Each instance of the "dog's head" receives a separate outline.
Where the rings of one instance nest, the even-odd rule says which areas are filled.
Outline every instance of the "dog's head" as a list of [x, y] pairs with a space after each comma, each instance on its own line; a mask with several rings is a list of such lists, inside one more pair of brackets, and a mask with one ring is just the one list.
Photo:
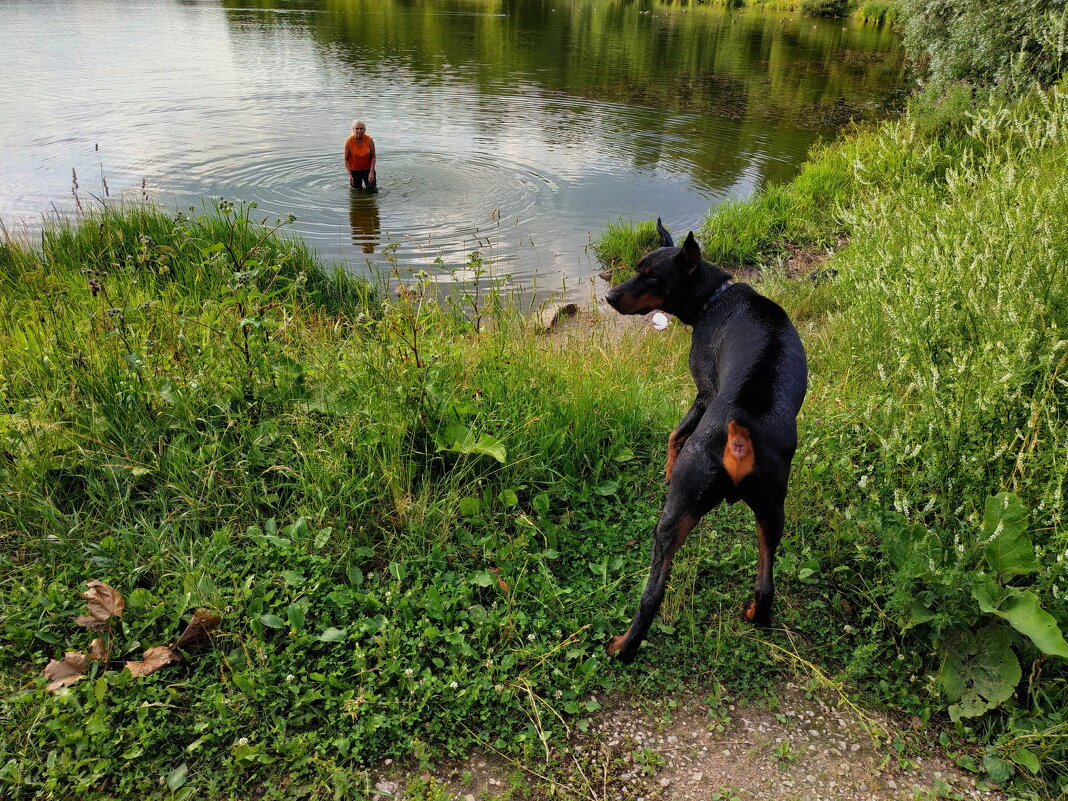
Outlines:
[[607, 293], [606, 301], [622, 314], [644, 314], [659, 308], [672, 314], [685, 306], [687, 301], [692, 300], [692, 289], [698, 278], [699, 269], [702, 263], [700, 249], [691, 231], [681, 247], [675, 247], [671, 236], [658, 217], [657, 230], [661, 239], [661, 247], [645, 255], [639, 262], [634, 275]]

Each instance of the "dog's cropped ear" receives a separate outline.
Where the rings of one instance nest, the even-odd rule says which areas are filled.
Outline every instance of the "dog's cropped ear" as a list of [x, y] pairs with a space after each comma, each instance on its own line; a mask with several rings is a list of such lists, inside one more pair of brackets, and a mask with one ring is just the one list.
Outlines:
[[660, 218], [658, 216], [657, 220], [656, 229], [660, 236], [661, 240], [661, 247], [673, 247], [674, 245], [673, 240], [669, 232], [663, 226]]
[[701, 255], [699, 246], [694, 237], [691, 230], [688, 235], [681, 248], [678, 259], [688, 274], [692, 274], [701, 264]]

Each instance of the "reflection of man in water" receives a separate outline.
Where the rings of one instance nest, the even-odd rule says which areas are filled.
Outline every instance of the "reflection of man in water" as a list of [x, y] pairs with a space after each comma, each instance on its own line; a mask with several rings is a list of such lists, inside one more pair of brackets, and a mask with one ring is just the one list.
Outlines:
[[364, 253], [373, 253], [378, 241], [378, 234], [380, 226], [379, 212], [376, 199], [372, 196], [357, 194], [353, 193], [350, 197], [350, 224], [353, 243], [360, 246]]
[[376, 160], [375, 146], [372, 138], [366, 134], [365, 124], [359, 120], [354, 120], [352, 127], [353, 134], [345, 141], [344, 154], [345, 166], [349, 173], [350, 186], [355, 190], [360, 189], [362, 185], [371, 191], [375, 191], [377, 187], [375, 170]]

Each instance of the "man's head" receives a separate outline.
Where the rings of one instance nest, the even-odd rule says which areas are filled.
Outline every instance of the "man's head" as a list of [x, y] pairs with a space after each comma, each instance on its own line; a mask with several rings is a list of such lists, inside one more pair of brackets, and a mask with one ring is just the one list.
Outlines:
[[353, 135], [357, 140], [361, 140], [364, 136], [366, 131], [366, 126], [361, 120], [354, 120], [352, 126]]

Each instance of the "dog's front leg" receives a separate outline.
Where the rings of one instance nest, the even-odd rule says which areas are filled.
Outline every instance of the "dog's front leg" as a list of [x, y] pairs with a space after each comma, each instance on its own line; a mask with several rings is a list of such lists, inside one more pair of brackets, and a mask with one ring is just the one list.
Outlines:
[[683, 446], [696, 427], [704, 413], [708, 403], [707, 399], [699, 394], [697, 398], [685, 416], [670, 434], [668, 441], [665, 475], [666, 482], [670, 483], [675, 463]]

